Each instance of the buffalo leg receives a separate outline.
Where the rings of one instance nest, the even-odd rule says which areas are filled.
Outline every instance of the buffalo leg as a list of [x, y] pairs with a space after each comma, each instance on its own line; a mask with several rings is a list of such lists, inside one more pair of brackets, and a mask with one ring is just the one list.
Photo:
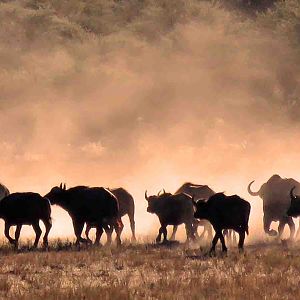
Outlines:
[[16, 249], [18, 247], [18, 243], [20, 235], [21, 229], [22, 229], [22, 225], [17, 225], [15, 233], [15, 245]]
[[156, 243], [158, 243], [161, 241], [161, 237], [163, 234], [163, 242], [166, 242], [167, 240], [167, 232], [166, 225], [161, 225], [160, 230], [159, 228], [159, 233], [156, 239]]
[[50, 231], [52, 227], [52, 224], [51, 219], [49, 220], [43, 220], [43, 222], [45, 226], [46, 231], [45, 232], [43, 239], [43, 246], [46, 248], [48, 248], [48, 236]]
[[103, 228], [102, 226], [98, 226], [96, 229], [96, 236], [94, 244], [96, 245], [100, 245], [100, 240], [103, 233]]
[[84, 226], [84, 222], [83, 221], [73, 220], [73, 224], [75, 236], [76, 236], [76, 241], [75, 243], [78, 247], [80, 244], [80, 242], [87, 242], [87, 240], [81, 237], [81, 234]]
[[162, 229], [163, 238], [163, 242], [166, 242], [167, 240], [167, 228], [165, 225]]
[[227, 252], [227, 248], [225, 244], [225, 239], [223, 235], [222, 231], [219, 231], [219, 236], [222, 246], [222, 250], [223, 252]]
[[175, 240], [175, 238], [178, 227], [179, 226], [175, 225], [173, 227], [173, 231], [171, 236], [170, 239], [171, 240]]
[[162, 229], [162, 225], [159, 230], [159, 232], [156, 238], [156, 243], [159, 243], [161, 241]]
[[244, 242], [245, 238], [245, 231], [241, 230], [240, 232], [239, 230], [239, 238], [238, 247], [240, 251], [243, 251]]
[[36, 248], [38, 245], [39, 240], [42, 233], [42, 231], [39, 225], [39, 221], [36, 222], [32, 224], [32, 225], [35, 232], [36, 236], [33, 247]]
[[113, 225], [116, 233], [116, 236], [117, 246], [121, 246], [121, 234], [124, 227], [123, 223], [121, 219], [121, 218], [117, 220], [116, 220]]
[[274, 230], [270, 230], [270, 226], [272, 221], [272, 219], [265, 215], [264, 216], [263, 221], [264, 225], [264, 229], [265, 233], [271, 236], [276, 236], [277, 234], [278, 233]]
[[109, 226], [105, 226], [105, 231], [107, 236], [107, 240], [106, 245], [110, 246], [112, 242], [112, 235], [114, 227], [111, 225]]
[[192, 223], [186, 223], [185, 226], [187, 238], [186, 242], [187, 240], [187, 242], [191, 240], [194, 240], [195, 238], [194, 234], [193, 229]]
[[288, 239], [292, 240], [294, 239], [295, 233], [295, 225], [291, 216], [289, 219], [288, 217], [287, 223], [290, 229], [290, 238]]
[[122, 231], [123, 233], [124, 226], [123, 221], [122, 223], [121, 217], [118, 222], [118, 225], [120, 237], [121, 237]]
[[136, 241], [135, 228], [134, 212], [133, 212], [129, 214], [128, 215], [130, 223], [131, 230], [132, 234], [132, 241]]
[[89, 233], [91, 229], [92, 228], [90, 224], [87, 223], [86, 226], [85, 234], [86, 238], [89, 243], [92, 243], [92, 241], [89, 237]]
[[5, 228], [4, 233], [10, 244], [14, 244], [15, 246], [16, 241], [10, 237], [9, 232], [9, 230], [11, 226], [12, 225], [6, 222], [5, 223]]
[[216, 231], [215, 235], [212, 241], [212, 246], [210, 250], [210, 253], [215, 252], [215, 248], [217, 243], [219, 239], [219, 233]]
[[281, 220], [280, 222], [279, 220], [278, 231], [278, 237], [279, 239], [282, 235], [284, 230], [285, 225], [286, 225], [285, 221]]

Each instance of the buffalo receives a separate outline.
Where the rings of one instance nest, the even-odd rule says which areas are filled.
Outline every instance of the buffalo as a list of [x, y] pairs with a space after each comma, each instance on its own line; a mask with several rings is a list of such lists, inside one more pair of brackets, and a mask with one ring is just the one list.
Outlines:
[[[182, 185], [175, 193], [176, 194], [184, 193], [189, 195], [192, 197], [194, 197], [195, 201], [200, 200], [206, 200], [211, 196], [215, 194], [215, 193], [211, 188], [206, 185], [200, 185], [187, 182]], [[197, 227], [199, 226], [203, 226], [204, 230], [199, 238], [202, 239], [205, 235], [207, 232], [207, 238], [210, 239], [212, 238], [212, 227], [210, 223], [206, 220], [201, 220], [199, 221], [195, 219], [194, 223], [193, 224], [196, 236], [197, 234]], [[171, 238], [171, 239], [175, 239], [175, 236], [177, 229], [178, 226], [174, 226], [173, 231]]]
[[[41, 194], [29, 192], [23, 193], [13, 193], [7, 196], [0, 201], [0, 218], [4, 219], [5, 223], [5, 228], [4, 232], [6, 237], [12, 245], [13, 244], [17, 249], [22, 225], [31, 225], [35, 231], [36, 237], [34, 243], [34, 247], [37, 247], [42, 231], [39, 225], [39, 220], [42, 220], [45, 226], [46, 230], [45, 234], [43, 238], [43, 243], [46, 248], [48, 245], [48, 235], [52, 226], [51, 217], [51, 207], [48, 199], [45, 198], [40, 195]], [[15, 239], [11, 238], [9, 234], [9, 230], [11, 226], [16, 226]]]
[[66, 186], [61, 184], [59, 188], [58, 186], [52, 188], [50, 192], [44, 196], [49, 199], [51, 204], [60, 206], [68, 212], [72, 220], [76, 239], [76, 245], [78, 245], [82, 242], [86, 243], [89, 241], [81, 237], [82, 231], [85, 223], [89, 224], [96, 228], [96, 239], [95, 243], [98, 244], [104, 229], [108, 226], [115, 229], [117, 236], [117, 244], [121, 245], [120, 232], [121, 226], [118, 217], [119, 208], [117, 198], [109, 191], [102, 187], [96, 187], [78, 186], [66, 189]]
[[222, 251], [226, 252], [227, 250], [224, 237], [222, 231], [228, 229], [232, 229], [239, 233], [239, 241], [238, 246], [241, 251], [243, 248], [245, 237], [245, 233], [249, 234], [248, 233], [248, 224], [251, 207], [249, 202], [248, 202], [236, 195], [227, 196], [223, 193], [217, 193], [212, 196], [206, 201], [194, 201], [194, 203], [196, 210], [194, 214], [194, 218], [204, 219], [208, 220], [212, 225], [215, 231], [215, 235], [212, 241], [212, 246], [209, 253], [215, 252], [215, 248], [218, 241], [220, 239], [222, 246]]
[[288, 216], [286, 212], [289, 208], [291, 200], [290, 199], [290, 191], [294, 186], [300, 192], [300, 183], [295, 180], [291, 178], [282, 178], [278, 175], [273, 175], [267, 182], [262, 185], [258, 192], [254, 192], [251, 190], [251, 186], [254, 181], [250, 182], [248, 186], [248, 191], [250, 195], [255, 196], [259, 196], [263, 201], [263, 211], [264, 215], [263, 218], [264, 230], [268, 235], [273, 236], [277, 236], [277, 231], [269, 229], [272, 222], [279, 221], [278, 232], [278, 237], [280, 238], [283, 232], [285, 225], [288, 224], [290, 231], [290, 239], [293, 239], [295, 232], [295, 225], [291, 216]]
[[[185, 193], [191, 196], [193, 196], [195, 201], [199, 200], [203, 200], [207, 201], [211, 196], [215, 194], [215, 193], [209, 186], [205, 185], [194, 184], [189, 182], [185, 183], [177, 190], [175, 194], [180, 193]], [[193, 225], [195, 229], [195, 233], [199, 238], [200, 239], [202, 239], [205, 235], [207, 232], [207, 240], [211, 240], [213, 235], [212, 232], [212, 226], [209, 221], [205, 220], [199, 220], [195, 219], [195, 221]], [[236, 241], [236, 237], [233, 231], [231, 230], [225, 230], [224, 234], [229, 242], [231, 243]], [[204, 227], [204, 231], [202, 233], [200, 237], [198, 236], [197, 232], [197, 228], [198, 226], [202, 226]], [[175, 234], [177, 229], [178, 228], [174, 226], [172, 237], [175, 238]]]
[[145, 199], [147, 200], [148, 204], [147, 212], [152, 213], [157, 215], [159, 219], [161, 225], [156, 241], [158, 244], [161, 240], [161, 236], [163, 235], [163, 242], [167, 242], [167, 226], [170, 225], [177, 226], [181, 224], [185, 224], [187, 240], [194, 239], [193, 220], [194, 222], [193, 212], [194, 214], [193, 204], [192, 200], [193, 198], [186, 194], [178, 194], [174, 195], [167, 193], [160, 195], [147, 196], [147, 190], [145, 193]]
[[[135, 229], [135, 219], [134, 221], [135, 207], [134, 200], [131, 194], [124, 189], [122, 188], [117, 188], [115, 189], [109, 189], [110, 192], [117, 198], [119, 206], [119, 211], [118, 216], [120, 221], [121, 227], [120, 231], [122, 232], [123, 228], [123, 223], [121, 222], [121, 218], [127, 214], [129, 218], [131, 230], [132, 232], [132, 240], [136, 242]], [[89, 240], [89, 232], [92, 227], [93, 227], [92, 224], [88, 223], [86, 227], [86, 229], [85, 233], [88, 240]], [[111, 239], [112, 230], [110, 228], [106, 228], [106, 230], [105, 230], [107, 234], [109, 243]]]

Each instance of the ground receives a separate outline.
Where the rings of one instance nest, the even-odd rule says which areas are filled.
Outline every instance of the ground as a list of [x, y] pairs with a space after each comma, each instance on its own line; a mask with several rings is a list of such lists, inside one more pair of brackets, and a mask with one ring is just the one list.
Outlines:
[[78, 250], [64, 241], [53, 241], [49, 251], [35, 250], [31, 251], [24, 247], [17, 252], [7, 246], [2, 245], [0, 255], [0, 296], [4, 299], [132, 299], [268, 299], [294, 299], [299, 296], [300, 288], [300, 247], [295, 245], [288, 247], [283, 247], [280, 243], [248, 245], [244, 254], [240, 254], [236, 249], [231, 248], [226, 256], [218, 252], [215, 258], [205, 255], [208, 248], [194, 249], [188, 248], [182, 244], [159, 246], [150, 243], [126, 244], [120, 248], [112, 247], [97, 248], [93, 247]]

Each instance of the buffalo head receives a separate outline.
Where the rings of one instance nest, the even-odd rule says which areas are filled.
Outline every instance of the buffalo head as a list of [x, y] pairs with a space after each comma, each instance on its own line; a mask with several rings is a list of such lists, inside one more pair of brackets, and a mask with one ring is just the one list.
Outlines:
[[293, 192], [296, 187], [293, 187], [290, 192], [291, 204], [287, 212], [287, 215], [293, 217], [298, 217], [300, 214], [300, 197], [295, 195], [294, 194]]
[[151, 213], [155, 213], [157, 209], [158, 203], [160, 196], [159, 197], [160, 192], [159, 191], [158, 195], [153, 195], [149, 196], [147, 195], [147, 191], [145, 191], [145, 198], [148, 203], [147, 212]]
[[201, 200], [195, 201], [193, 199], [193, 204], [195, 209], [194, 216], [196, 218], [201, 219], [205, 219], [207, 218], [208, 210], [208, 205], [204, 199], [199, 199]]
[[152, 213], [157, 213], [157, 212], [159, 209], [160, 204], [160, 200], [161, 200], [173, 195], [171, 193], [167, 193], [163, 188], [163, 192], [162, 194], [160, 190], [159, 193], [157, 195], [153, 195], [149, 196], [147, 195], [147, 191], [145, 191], [145, 198], [148, 203], [147, 212]]
[[62, 182], [59, 187], [57, 186], [53, 187], [50, 191], [50, 192], [45, 195], [44, 197], [48, 199], [52, 205], [60, 203], [61, 199], [64, 195], [66, 190], [66, 184], [62, 184]]
[[270, 177], [267, 182], [263, 184], [259, 190], [260, 191], [254, 192], [251, 190], [251, 186], [254, 182], [254, 180], [251, 182], [249, 184], [247, 189], [249, 194], [253, 196], [260, 196], [261, 198], [268, 197], [268, 195], [270, 192], [270, 190], [277, 190], [279, 185], [283, 183], [285, 180], [281, 178], [278, 174], [275, 174]]

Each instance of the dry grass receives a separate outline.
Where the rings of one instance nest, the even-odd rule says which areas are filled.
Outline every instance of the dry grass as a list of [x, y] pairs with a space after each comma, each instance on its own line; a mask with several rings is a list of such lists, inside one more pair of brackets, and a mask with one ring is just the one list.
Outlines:
[[171, 247], [148, 244], [125, 245], [119, 249], [115, 248], [89, 248], [78, 251], [69, 244], [55, 241], [48, 252], [36, 251], [27, 251], [26, 247], [17, 253], [5, 246], [1, 247], [0, 268], [0, 297], [8, 299], [91, 299], [138, 299], [142, 298], [153, 299], [254, 299], [266, 298], [295, 299], [299, 295], [300, 280], [300, 249], [297, 245], [285, 250], [278, 244], [264, 244], [247, 247], [245, 254], [239, 254], [235, 249], [231, 249], [227, 256], [223, 256], [219, 253], [214, 257], [205, 256], [206, 248], [202, 250], [187, 248], [183, 245], [176, 245]]

